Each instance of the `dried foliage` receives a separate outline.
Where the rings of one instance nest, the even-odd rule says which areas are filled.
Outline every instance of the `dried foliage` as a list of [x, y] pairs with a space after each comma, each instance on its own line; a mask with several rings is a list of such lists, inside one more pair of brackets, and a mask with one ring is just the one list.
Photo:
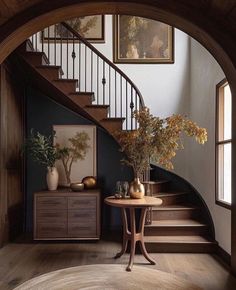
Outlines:
[[66, 176], [67, 182], [69, 185], [71, 182], [70, 176], [71, 174], [72, 164], [78, 160], [84, 160], [85, 157], [87, 152], [90, 147], [88, 144], [88, 142], [90, 139], [89, 135], [85, 132], [81, 132], [77, 132], [75, 136], [72, 138], [67, 139], [70, 143], [69, 147], [62, 147], [57, 143], [56, 145], [57, 151], [62, 161]]
[[173, 169], [173, 165], [171, 159], [176, 155], [176, 151], [184, 148], [184, 147], [181, 141], [181, 137], [182, 133], [190, 137], [194, 137], [199, 144], [204, 144], [207, 140], [207, 132], [205, 128], [201, 128], [194, 122], [180, 115], [173, 115], [163, 119], [153, 116], [148, 108], [145, 108], [134, 112], [134, 117], [138, 123], [138, 129], [131, 131], [121, 131], [116, 134], [121, 147], [121, 151], [126, 153], [127, 158], [122, 160], [122, 163], [132, 167], [136, 176], [140, 175], [149, 168], [150, 160], [159, 164], [168, 169]]

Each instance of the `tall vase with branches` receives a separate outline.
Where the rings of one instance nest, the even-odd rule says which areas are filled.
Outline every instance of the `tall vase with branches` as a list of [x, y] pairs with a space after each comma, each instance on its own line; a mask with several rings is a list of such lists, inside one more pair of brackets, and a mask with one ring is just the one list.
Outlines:
[[52, 135], [46, 136], [38, 132], [34, 132], [34, 130], [32, 129], [29, 136], [26, 141], [25, 146], [30, 154], [33, 160], [45, 167], [47, 167], [48, 172], [47, 173], [47, 181], [48, 189], [51, 190], [56, 190], [58, 185], [58, 178], [59, 178], [57, 170], [55, 166], [55, 164], [56, 160], [60, 158], [59, 157], [57, 150], [54, 146], [53, 143], [53, 139], [54, 135]]
[[122, 159], [122, 163], [132, 167], [135, 177], [140, 177], [144, 172], [146, 170], [150, 168], [150, 160], [168, 169], [173, 169], [172, 158], [176, 155], [176, 151], [180, 149], [184, 149], [183, 143], [181, 141], [182, 133], [189, 137], [194, 137], [199, 144], [204, 144], [207, 140], [207, 132], [205, 128], [199, 127], [196, 123], [181, 115], [173, 115], [164, 119], [153, 116], [148, 108], [143, 108], [142, 110], [134, 112], [134, 117], [138, 123], [138, 129], [131, 131], [125, 131], [117, 132], [117, 138], [121, 146], [121, 151], [126, 154], [126, 158]]

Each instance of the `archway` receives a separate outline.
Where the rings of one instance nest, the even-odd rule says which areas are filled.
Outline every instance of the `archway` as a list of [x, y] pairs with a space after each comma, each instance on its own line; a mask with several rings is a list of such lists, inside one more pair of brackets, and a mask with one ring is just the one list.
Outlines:
[[[203, 17], [199, 11], [197, 15], [191, 10], [183, 5], [168, 1], [162, 4], [149, 0], [142, 4], [142, 1], [130, 1], [123, 2], [115, 1], [96, 1], [96, 3], [91, 1], [50, 1], [50, 4], [38, 4], [19, 14], [0, 27], [0, 63], [22, 42], [28, 37], [46, 26], [70, 17], [97, 14], [131, 14], [159, 20], [174, 26], [182, 30], [199, 41], [205, 47], [209, 50], [222, 67], [230, 84], [233, 97], [233, 108], [236, 108], [236, 62], [234, 53], [235, 49], [235, 44], [229, 34], [224, 34], [224, 28], [220, 26], [217, 22], [211, 24], [211, 20]], [[233, 182], [232, 217], [232, 245], [236, 244], [236, 227], [234, 226], [236, 223], [236, 181]], [[233, 119], [233, 152], [236, 152], [236, 146], [235, 142], [236, 136], [236, 115]], [[236, 248], [232, 247], [232, 268], [236, 273]], [[236, 169], [236, 154], [233, 154], [233, 173]]]

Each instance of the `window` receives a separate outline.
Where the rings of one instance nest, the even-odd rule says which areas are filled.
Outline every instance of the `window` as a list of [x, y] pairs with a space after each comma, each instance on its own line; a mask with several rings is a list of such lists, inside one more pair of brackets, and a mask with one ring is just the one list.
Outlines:
[[231, 119], [232, 115], [232, 101], [230, 88], [228, 83], [225, 79], [217, 85], [216, 114], [216, 203], [230, 209], [231, 201], [231, 158], [232, 136], [231, 132], [232, 130], [232, 123]]

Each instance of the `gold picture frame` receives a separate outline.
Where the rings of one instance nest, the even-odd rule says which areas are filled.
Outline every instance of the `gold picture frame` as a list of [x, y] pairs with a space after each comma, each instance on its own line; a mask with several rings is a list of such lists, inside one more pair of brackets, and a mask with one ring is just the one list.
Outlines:
[[145, 64], [152, 63], [174, 63], [174, 28], [171, 26], [161, 22], [136, 16], [122, 15], [115, 15], [113, 18], [113, 61], [116, 63], [134, 63], [138, 64], [145, 63]]
[[[105, 43], [105, 15], [91, 15], [93, 16], [78, 17], [70, 19], [65, 22], [69, 25], [76, 31], [82, 35], [85, 39], [93, 43]], [[48, 27], [50, 28], [45, 28], [42, 32], [42, 41], [47, 42], [65, 42], [68, 38], [68, 43], [73, 42], [73, 35], [68, 32], [60, 23], [59, 23]], [[74, 40], [75, 42], [79, 42], [75, 39]]]

